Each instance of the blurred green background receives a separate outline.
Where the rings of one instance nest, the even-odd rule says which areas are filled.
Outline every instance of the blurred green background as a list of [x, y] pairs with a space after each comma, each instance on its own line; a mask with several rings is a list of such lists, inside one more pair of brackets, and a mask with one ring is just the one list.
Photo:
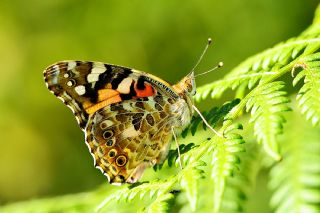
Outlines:
[[[80, 130], [70, 110], [51, 94], [47, 90], [43, 81], [42, 72], [45, 67], [57, 61], [68, 59], [102, 61], [131, 67], [152, 73], [172, 83], [177, 81], [193, 67], [203, 48], [208, 37], [212, 37], [214, 45], [209, 51], [198, 71], [203, 71], [213, 66], [219, 61], [226, 63], [223, 69], [196, 80], [198, 85], [218, 79], [247, 57], [298, 34], [310, 24], [318, 1], [314, 0], [281, 0], [277, 1], [263, 0], [241, 0], [212, 1], [208, 0], [178, 1], [167, 0], [159, 1], [136, 0], [128, 1], [114, 1], [53, 0], [49, 1], [35, 0], [24, 1], [20, 0], [0, 0], [0, 65], [1, 69], [0, 86], [0, 129], [1, 133], [0, 152], [0, 204], [33, 198], [58, 195], [92, 190], [107, 180], [93, 166], [93, 161], [84, 142], [84, 135]], [[262, 200], [267, 195], [261, 195]]]

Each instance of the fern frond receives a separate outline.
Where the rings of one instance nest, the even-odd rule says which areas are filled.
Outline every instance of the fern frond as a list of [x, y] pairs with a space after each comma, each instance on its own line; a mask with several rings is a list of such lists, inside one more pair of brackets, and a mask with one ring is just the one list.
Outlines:
[[296, 212], [320, 212], [320, 168], [319, 164], [320, 160], [320, 130], [318, 127], [316, 131], [298, 115], [288, 117], [290, 131], [285, 132], [281, 141], [284, 155], [283, 160], [272, 168], [270, 175], [270, 181], [269, 186], [274, 192], [271, 201], [271, 206], [275, 209], [277, 213]]
[[257, 177], [258, 172], [260, 168], [260, 147], [254, 141], [245, 143], [246, 153], [239, 153], [239, 157], [241, 161], [240, 167], [239, 171], [236, 171], [234, 177], [228, 177], [226, 183], [225, 192], [222, 199], [221, 212], [231, 212], [235, 213], [239, 212], [246, 212], [246, 205], [248, 200], [249, 200], [255, 185], [255, 180]]
[[168, 212], [170, 206], [169, 202], [174, 198], [174, 195], [171, 193], [166, 193], [168, 194], [163, 194], [156, 198], [156, 200], [149, 205], [143, 212], [150, 213], [164, 213]]
[[[294, 65], [292, 62], [299, 59], [300, 57], [311, 54], [320, 49], [320, 38], [315, 38], [316, 36], [312, 34], [308, 33], [302, 33], [299, 37], [290, 39], [286, 43], [281, 43], [272, 48], [254, 56], [249, 58], [238, 66], [229, 72], [222, 80], [210, 83], [198, 88], [195, 100], [200, 101], [207, 98], [209, 95], [213, 98], [218, 98], [228, 89], [234, 90], [239, 89], [243, 90], [245, 88], [251, 89], [258, 84], [261, 79], [270, 78], [277, 78], [283, 74], [289, 72]], [[290, 67], [286, 67], [289, 63]], [[318, 31], [313, 33], [319, 33]]]
[[254, 122], [254, 133], [256, 137], [258, 142], [263, 144], [265, 151], [272, 157], [277, 160], [281, 159], [277, 142], [277, 136], [282, 133], [283, 129], [283, 124], [285, 120], [282, 114], [282, 112], [291, 110], [290, 109], [287, 104], [290, 100], [285, 96], [286, 92], [280, 90], [285, 86], [283, 82], [278, 81], [262, 85], [258, 87], [254, 90], [254, 94], [251, 95], [246, 104], [246, 110], [251, 112], [251, 117], [250, 122]]
[[205, 166], [205, 163], [197, 159], [197, 160], [189, 164], [179, 173], [170, 177], [166, 180], [156, 180], [152, 182], [147, 183], [143, 183], [137, 184], [132, 187], [126, 187], [107, 197], [104, 200], [96, 209], [97, 212], [104, 208], [110, 203], [114, 201], [118, 202], [123, 201], [128, 202], [132, 202], [135, 198], [139, 198], [140, 200], [144, 198], [148, 198], [152, 200], [148, 207], [144, 211], [151, 212], [157, 209], [166, 210], [169, 206], [168, 202], [174, 197], [169, 195], [172, 190], [174, 190], [174, 186], [179, 182], [182, 188], [186, 191], [189, 202], [192, 208], [195, 209], [197, 201], [197, 197], [198, 187], [197, 181], [202, 177], [203, 171], [199, 167]]
[[[208, 112], [202, 112], [203, 115], [207, 122], [213, 127], [215, 127], [217, 123], [227, 115], [236, 105], [240, 103], [240, 99], [234, 99], [234, 100], [227, 102], [220, 107], [214, 107]], [[205, 131], [207, 127], [203, 122], [203, 121], [199, 115], [195, 115], [197, 116], [193, 116], [191, 123], [180, 135], [184, 138], [188, 135], [189, 131], [190, 131], [193, 136], [196, 132], [200, 123], [203, 123], [203, 128]]]
[[[226, 76], [224, 79], [216, 81], [212, 83], [202, 86], [197, 89], [197, 93], [195, 97], [195, 100], [199, 102], [204, 99], [206, 99], [210, 94], [211, 98], [218, 98], [228, 89], [230, 89], [234, 90], [239, 87], [244, 85], [244, 82], [249, 82], [249, 80], [254, 79], [252, 78], [259, 79], [263, 77], [264, 76], [273, 75], [276, 73], [274, 72], [263, 72], [265, 73], [260, 73], [242, 74], [235, 76]], [[253, 83], [249, 85], [253, 86]], [[247, 87], [247, 85], [244, 86]]]
[[304, 78], [304, 83], [298, 92], [297, 97], [298, 105], [302, 114], [304, 114], [307, 120], [310, 120], [313, 125], [318, 125], [320, 121], [320, 100], [319, 96], [320, 92], [320, 53], [315, 53], [300, 60], [293, 69], [293, 75], [297, 69], [302, 69], [296, 76], [293, 81], [293, 85], [296, 86], [299, 81]]
[[207, 165], [204, 162], [200, 161], [195, 163], [199, 164], [191, 167], [187, 170], [189, 171], [184, 171], [183, 170], [184, 174], [180, 176], [180, 184], [183, 189], [185, 189], [192, 211], [195, 211], [196, 209], [197, 202], [198, 196], [198, 183], [200, 179], [204, 177], [203, 170], [199, 169], [198, 167]]
[[170, 187], [174, 184], [174, 181], [163, 181], [158, 180], [148, 183], [143, 183], [137, 186], [129, 187], [124, 187], [120, 190], [113, 194], [105, 198], [105, 199], [96, 209], [96, 211], [98, 211], [105, 207], [108, 204], [113, 201], [121, 201], [130, 202], [134, 200], [137, 197], [141, 199], [147, 196], [151, 199], [156, 195], [158, 196], [162, 194], [165, 194], [170, 191]]
[[228, 177], [233, 176], [234, 171], [239, 169], [240, 160], [238, 156], [238, 153], [245, 151], [243, 144], [244, 142], [242, 136], [234, 132], [235, 129], [242, 129], [242, 125], [234, 124], [229, 126], [229, 128], [224, 131], [225, 138], [219, 138], [216, 143], [212, 156], [212, 171], [211, 176], [213, 180], [214, 190], [213, 198], [214, 208], [214, 212], [219, 212], [221, 207], [222, 199], [225, 188], [226, 181]]

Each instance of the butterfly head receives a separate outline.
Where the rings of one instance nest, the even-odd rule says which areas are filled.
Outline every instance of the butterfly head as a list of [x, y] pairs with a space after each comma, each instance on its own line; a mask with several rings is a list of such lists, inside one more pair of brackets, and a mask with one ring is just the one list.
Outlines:
[[191, 72], [190, 74], [186, 76], [183, 80], [183, 84], [185, 91], [189, 97], [191, 97], [195, 95], [196, 93], [196, 84], [194, 74], [194, 72]]
[[189, 98], [190, 99], [192, 99], [192, 95], [193, 97], [196, 93], [196, 85], [194, 76], [194, 72], [192, 72], [186, 76], [176, 84], [173, 86], [174, 88], [181, 96], [185, 96]]

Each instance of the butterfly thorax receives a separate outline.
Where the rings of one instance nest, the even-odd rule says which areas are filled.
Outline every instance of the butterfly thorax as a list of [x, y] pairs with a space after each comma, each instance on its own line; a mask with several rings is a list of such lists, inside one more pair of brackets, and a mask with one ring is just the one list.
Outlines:
[[[172, 117], [176, 119], [174, 119], [172, 119], [173, 123], [172, 126], [176, 129], [180, 131], [181, 131], [187, 127], [190, 123], [192, 117], [192, 113], [193, 113], [189, 107], [189, 106], [185, 100], [184, 99], [180, 99], [170, 106], [171, 110]], [[179, 118], [177, 119], [175, 118]]]
[[175, 123], [174, 125], [176, 129], [181, 131], [187, 127], [190, 123], [193, 113], [193, 107], [192, 109], [193, 101], [192, 97], [195, 93], [195, 83], [193, 75], [193, 73], [191, 73], [191, 74], [185, 77], [180, 81], [177, 84], [173, 85], [173, 89], [178, 93], [180, 98], [171, 106], [172, 112], [174, 116], [175, 117], [180, 119], [175, 119]]

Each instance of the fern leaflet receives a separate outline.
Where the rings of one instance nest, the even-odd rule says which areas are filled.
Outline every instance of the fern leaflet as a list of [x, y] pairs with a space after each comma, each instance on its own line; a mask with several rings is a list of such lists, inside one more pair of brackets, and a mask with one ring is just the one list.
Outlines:
[[254, 122], [254, 132], [256, 136], [258, 142], [262, 143], [267, 153], [271, 156], [277, 160], [281, 160], [280, 159], [279, 151], [277, 141], [277, 135], [281, 134], [283, 129], [283, 124], [285, 120], [282, 114], [283, 111], [287, 111], [291, 109], [287, 105], [289, 99], [285, 96], [287, 92], [280, 91], [284, 86], [284, 82], [273, 82], [258, 87], [250, 97], [246, 105], [247, 111], [251, 111], [251, 117], [250, 122]]
[[291, 116], [289, 120], [288, 120], [290, 131], [286, 131], [282, 140], [284, 156], [283, 161], [282, 161], [272, 168], [270, 175], [271, 176], [269, 186], [274, 192], [271, 201], [271, 205], [275, 208], [277, 213], [296, 212], [319, 212], [320, 198], [320, 169], [319, 165], [320, 159], [320, 130], [315, 131], [309, 124], [303, 121], [296, 113], [295, 116]]
[[304, 84], [300, 89], [297, 95], [298, 105], [300, 109], [301, 113], [305, 115], [307, 120], [311, 120], [313, 125], [318, 125], [320, 121], [320, 101], [319, 97], [320, 91], [320, 52], [315, 54], [311, 55], [304, 58], [298, 63], [297, 63], [292, 72], [294, 73], [296, 69], [302, 69], [296, 76], [293, 81], [293, 85], [296, 86], [299, 81], [304, 77]]

